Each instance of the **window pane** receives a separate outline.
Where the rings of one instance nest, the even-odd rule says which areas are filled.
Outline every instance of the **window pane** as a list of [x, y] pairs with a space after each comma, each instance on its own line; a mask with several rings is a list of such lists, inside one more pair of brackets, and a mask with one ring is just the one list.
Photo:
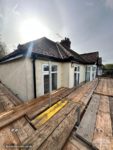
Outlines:
[[74, 71], [77, 71], [77, 67], [75, 67]]
[[90, 81], [90, 72], [87, 72], [86, 77], [86, 81]]
[[57, 71], [57, 65], [52, 65], [52, 71]]
[[74, 73], [74, 86], [77, 86], [79, 83], [79, 73]]
[[53, 73], [52, 76], [52, 90], [56, 90], [57, 88], [57, 73]]
[[78, 71], [80, 71], [80, 66], [78, 66]]
[[79, 73], [80, 69], [80, 66], [76, 66], [78, 67], [75, 67], [74, 71], [78, 71]]
[[96, 71], [96, 67], [93, 67], [92, 70], [95, 71]]
[[44, 75], [44, 94], [49, 92], [49, 75]]
[[49, 66], [48, 65], [44, 65], [43, 71], [44, 70], [45, 71], [49, 71]]
[[93, 72], [92, 74], [92, 80], [96, 79], [95, 78], [95, 74]]
[[90, 71], [90, 67], [87, 67], [87, 71]]

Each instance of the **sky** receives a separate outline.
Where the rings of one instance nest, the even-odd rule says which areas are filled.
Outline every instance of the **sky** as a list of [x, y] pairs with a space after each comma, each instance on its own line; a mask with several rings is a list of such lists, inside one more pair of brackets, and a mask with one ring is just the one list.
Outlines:
[[82, 53], [86, 53], [95, 51], [99, 51], [99, 55], [103, 58], [103, 64], [109, 63], [113, 63], [113, 0], [0, 0], [0, 40], [6, 43], [9, 52], [13, 51], [18, 45], [24, 43], [29, 41], [27, 40], [32, 40], [40, 38], [45, 36], [55, 41], [59, 41], [65, 37], [69, 37], [71, 41], [71, 48], [77, 52], [81, 54]]

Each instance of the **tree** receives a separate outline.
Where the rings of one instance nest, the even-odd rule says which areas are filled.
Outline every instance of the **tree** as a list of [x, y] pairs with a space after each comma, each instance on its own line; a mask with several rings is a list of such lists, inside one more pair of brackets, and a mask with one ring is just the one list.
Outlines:
[[0, 42], [0, 58], [1, 58], [7, 54], [7, 50], [6, 45], [4, 42]]
[[113, 69], [113, 64], [107, 64], [103, 66], [106, 68], [104, 69]]

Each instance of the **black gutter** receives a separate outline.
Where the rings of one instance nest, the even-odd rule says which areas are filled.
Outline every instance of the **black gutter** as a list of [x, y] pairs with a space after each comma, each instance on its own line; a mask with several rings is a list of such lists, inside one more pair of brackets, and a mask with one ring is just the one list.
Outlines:
[[36, 71], [35, 62], [35, 58], [32, 59], [33, 71], [33, 81], [34, 93], [34, 98], [36, 98], [37, 97], [36, 92]]
[[57, 57], [51, 56], [49, 56], [45, 55], [32, 52], [31, 58], [41, 59], [45, 60], [49, 60], [59, 62], [67, 62], [76, 61], [82, 64], [86, 64], [86, 62], [82, 62], [77, 59], [76, 59], [73, 57], [72, 56], [65, 58], [62, 59]]

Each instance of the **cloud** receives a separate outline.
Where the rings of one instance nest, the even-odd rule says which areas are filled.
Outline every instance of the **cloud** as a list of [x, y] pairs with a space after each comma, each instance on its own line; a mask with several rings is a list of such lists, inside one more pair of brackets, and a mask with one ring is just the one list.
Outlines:
[[3, 15], [1, 14], [0, 13], [0, 18], [3, 19]]
[[95, 5], [94, 4], [92, 1], [88, 1], [85, 3], [87, 4], [85, 5], [90, 7], [91, 5], [91, 7]]
[[13, 7], [12, 11], [14, 14], [20, 16], [20, 12], [18, 10], [18, 4], [17, 4]]
[[110, 8], [113, 9], [113, 0], [105, 0], [105, 5]]

